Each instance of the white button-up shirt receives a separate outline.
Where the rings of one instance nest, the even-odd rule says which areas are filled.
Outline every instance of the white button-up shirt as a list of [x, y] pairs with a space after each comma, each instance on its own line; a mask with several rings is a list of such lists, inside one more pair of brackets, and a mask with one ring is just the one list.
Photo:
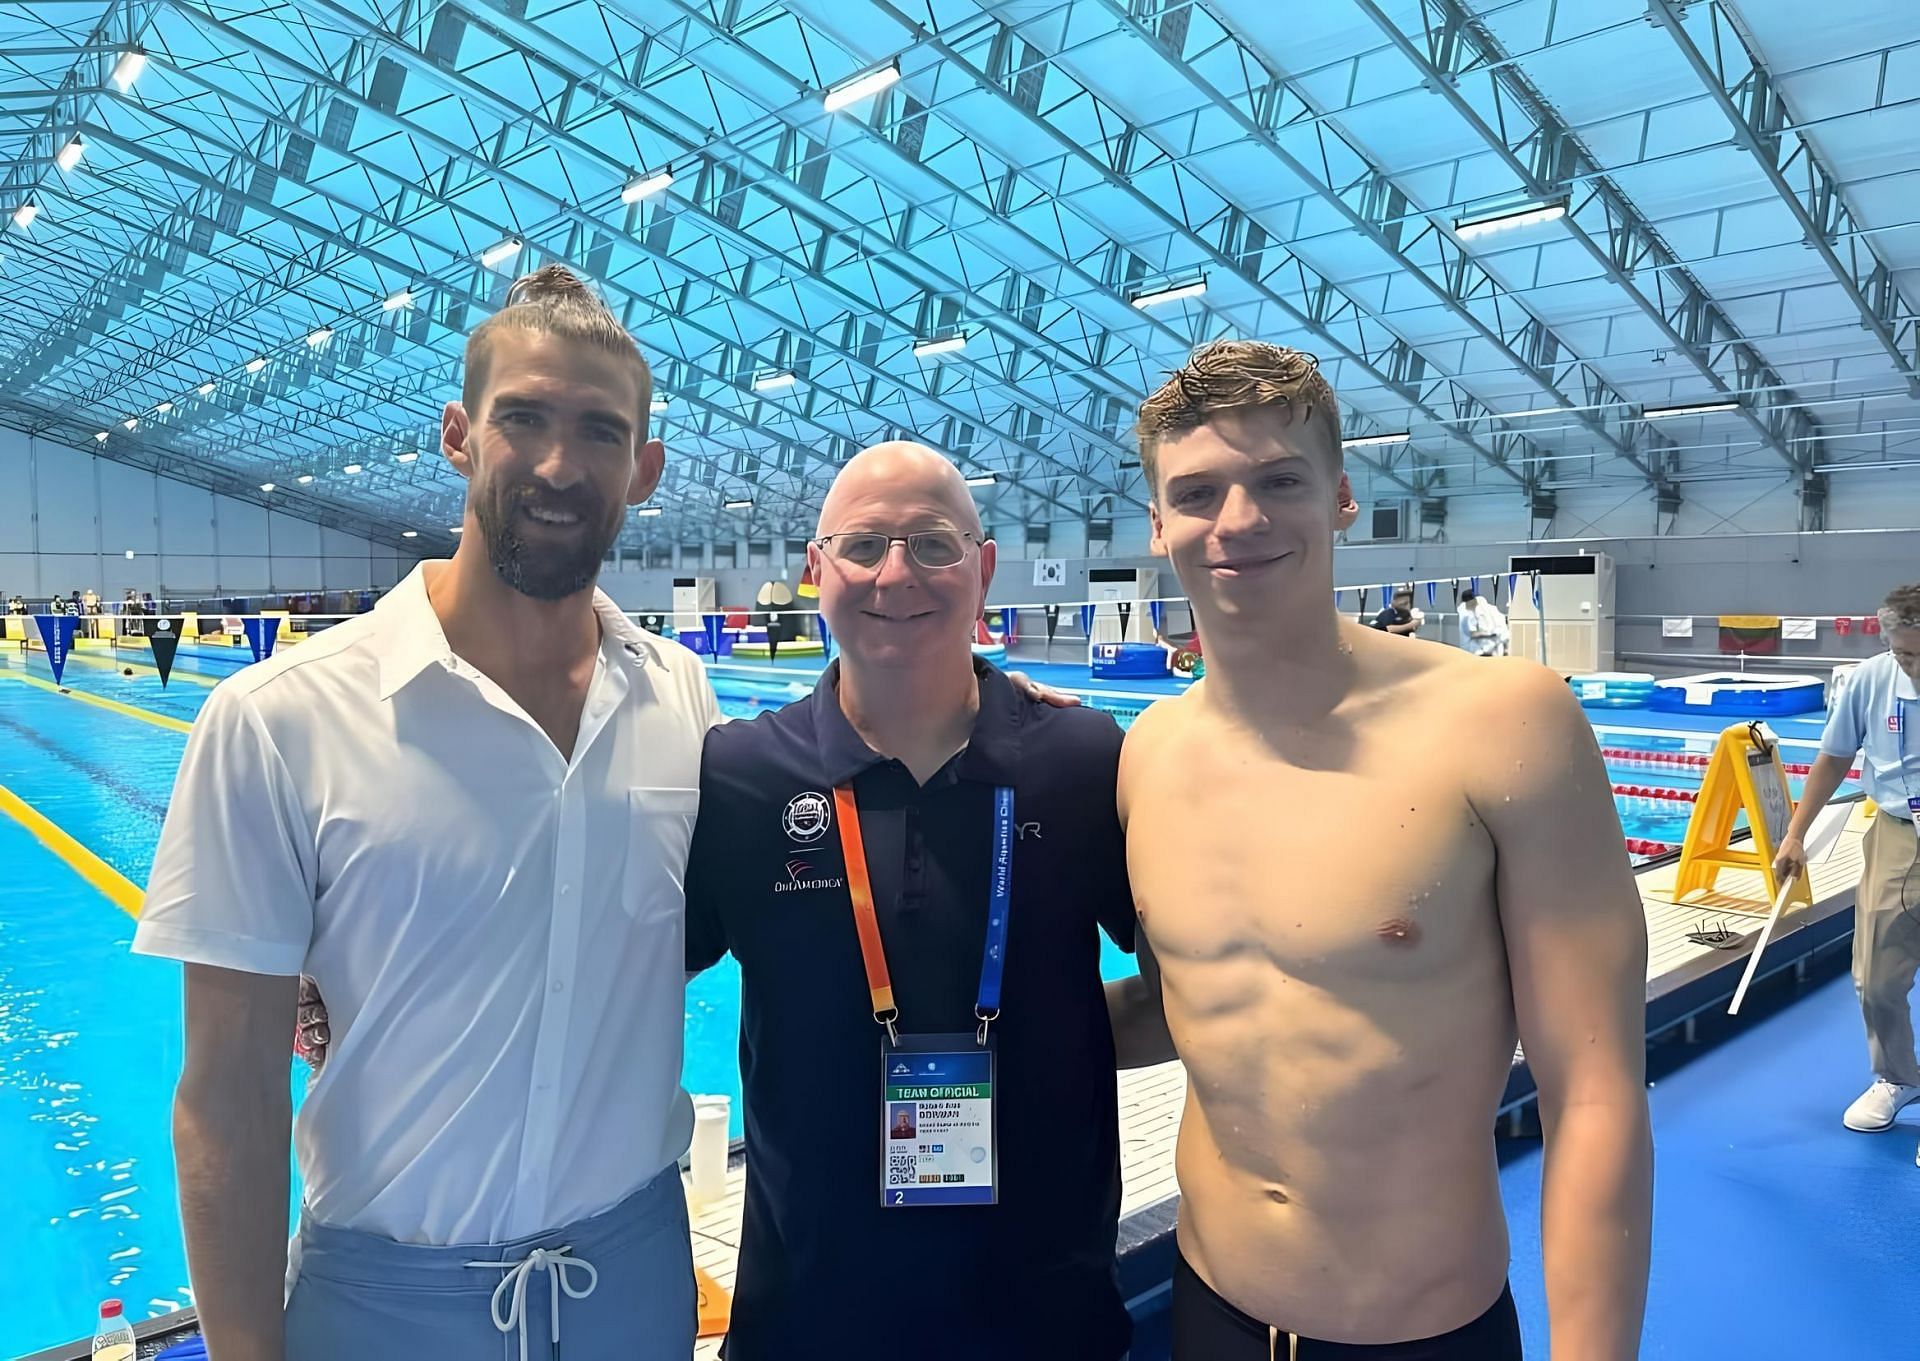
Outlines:
[[720, 716], [703, 665], [686, 649], [638, 630], [596, 592], [602, 638], [571, 761], [497, 685], [452, 654], [427, 595], [423, 566], [371, 612], [242, 671], [215, 688], [193, 729], [157, 852], [134, 950], [256, 974], [312, 974], [330, 1010], [330, 1056], [297, 1117], [295, 1139], [307, 1213], [319, 1222], [433, 1245], [495, 1243], [563, 1226], [616, 1204], [686, 1151], [693, 1117], [680, 1083], [684, 1014], [683, 877], [697, 806], [702, 738]]

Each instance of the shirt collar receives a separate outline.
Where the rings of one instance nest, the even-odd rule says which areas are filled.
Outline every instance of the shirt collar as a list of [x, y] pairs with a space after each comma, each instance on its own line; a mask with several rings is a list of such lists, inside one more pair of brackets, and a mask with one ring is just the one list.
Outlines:
[[[1021, 749], [1021, 727], [1028, 705], [1003, 673], [976, 656], [973, 666], [980, 693], [980, 706], [958, 772], [961, 778], [994, 785], [1014, 786]], [[890, 759], [872, 750], [847, 719], [837, 698], [840, 662], [837, 658], [822, 673], [811, 699], [820, 777], [833, 786], [850, 783], [859, 773]]]
[[[451, 664], [454, 656], [430, 601], [425, 580], [426, 567], [448, 565], [446, 559], [419, 565], [376, 605], [374, 615], [382, 642], [378, 654], [380, 700], [388, 700], [433, 664]], [[628, 619], [602, 590], [594, 589], [593, 603], [601, 634], [601, 652], [609, 662], [624, 660], [635, 668], [645, 666], [651, 654], [641, 630]]]
[[429, 666], [450, 659], [452, 653], [429, 599], [424, 575], [430, 563], [422, 562], [376, 604], [374, 615], [381, 643], [378, 653], [379, 698], [385, 702]]

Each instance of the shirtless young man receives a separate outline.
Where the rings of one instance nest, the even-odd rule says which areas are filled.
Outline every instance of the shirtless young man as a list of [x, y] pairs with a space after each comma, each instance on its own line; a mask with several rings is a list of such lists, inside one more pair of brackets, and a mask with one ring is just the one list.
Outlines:
[[1117, 791], [1142, 932], [1143, 979], [1115, 1003], [1122, 1062], [1153, 1062], [1169, 1038], [1188, 1068], [1189, 1094], [1176, 1162], [1182, 1197], [1173, 1306], [1175, 1361], [1327, 1355], [1489, 1361], [1520, 1357], [1492, 1128], [1517, 1037], [1524, 1039], [1546, 1133], [1543, 1236], [1554, 1361], [1624, 1361], [1638, 1353], [1648, 1265], [1652, 1149], [1643, 1084], [1645, 935], [1608, 784], [1591, 732], [1562, 680], [1525, 660], [1488, 664], [1445, 647], [1411, 646], [1335, 614], [1331, 578], [1336, 509], [1344, 491], [1336, 399], [1308, 355], [1239, 340], [1208, 345], [1142, 406], [1140, 428], [1156, 552], [1169, 558], [1191, 600], [1208, 659], [1207, 678], [1182, 698], [1155, 704], [1129, 732]]

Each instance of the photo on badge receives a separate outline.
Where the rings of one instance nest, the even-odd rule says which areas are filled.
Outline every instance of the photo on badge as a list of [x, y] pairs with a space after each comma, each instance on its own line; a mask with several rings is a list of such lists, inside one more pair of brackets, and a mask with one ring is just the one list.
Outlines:
[[917, 1103], [911, 1102], [889, 1102], [888, 1121], [888, 1137], [892, 1140], [911, 1140], [917, 1138]]

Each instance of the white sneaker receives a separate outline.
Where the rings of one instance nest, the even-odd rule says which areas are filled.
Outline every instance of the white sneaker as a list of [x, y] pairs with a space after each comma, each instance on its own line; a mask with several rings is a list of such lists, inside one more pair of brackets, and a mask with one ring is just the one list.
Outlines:
[[1893, 1083], [1879, 1078], [1847, 1109], [1843, 1117], [1844, 1127], [1857, 1132], [1878, 1132], [1890, 1128], [1900, 1110], [1920, 1097], [1920, 1086]]

